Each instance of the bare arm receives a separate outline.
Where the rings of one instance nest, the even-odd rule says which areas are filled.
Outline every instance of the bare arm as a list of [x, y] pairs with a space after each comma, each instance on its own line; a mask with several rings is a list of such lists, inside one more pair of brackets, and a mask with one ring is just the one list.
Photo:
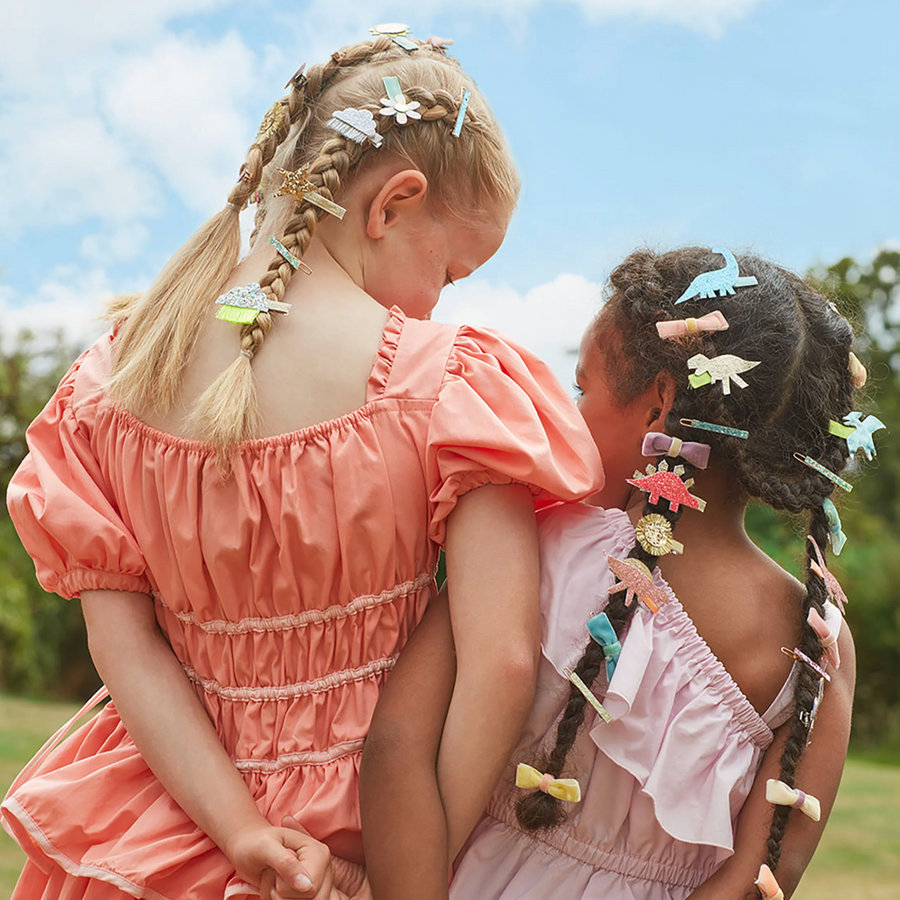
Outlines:
[[276, 872], [294, 885], [294, 891], [284, 896], [320, 897], [312, 884], [323, 885], [331, 859], [325, 846], [291, 829], [274, 828], [261, 815], [239, 772], [226, 752], [173, 651], [157, 626], [152, 600], [145, 594], [110, 591], [83, 591], [82, 603], [92, 658], [115, 703], [124, 725], [154, 774], [185, 812], [226, 854], [244, 879], [272, 891]]
[[[798, 769], [797, 786], [821, 801], [821, 819], [816, 823], [799, 811], [792, 811], [783, 842], [781, 859], [775, 875], [787, 898], [792, 895], [815, 851], [836, 798], [848, 746], [855, 679], [855, 650], [849, 630], [844, 624], [839, 639], [842, 666], [838, 671], [831, 670], [832, 682], [827, 683], [815, 724], [811, 742], [801, 758]], [[779, 731], [765, 755], [750, 794], [739, 816], [735, 841], [735, 853], [714, 875], [690, 895], [691, 900], [741, 900], [752, 895], [752, 885], [766, 856], [766, 848], [773, 808], [765, 799], [766, 779], [779, 777], [780, 760], [790, 723], [786, 723]]]
[[[370, 881], [376, 898], [446, 898], [449, 862], [476, 823], [508, 759], [532, 703], [539, 647], [538, 563], [536, 530], [530, 492], [522, 486], [485, 486], [462, 497], [448, 522], [447, 551], [448, 581], [453, 587], [448, 611], [440, 600], [408, 644], [382, 695], [364, 755], [361, 791], [364, 837]], [[457, 664], [453, 672], [454, 638]]]

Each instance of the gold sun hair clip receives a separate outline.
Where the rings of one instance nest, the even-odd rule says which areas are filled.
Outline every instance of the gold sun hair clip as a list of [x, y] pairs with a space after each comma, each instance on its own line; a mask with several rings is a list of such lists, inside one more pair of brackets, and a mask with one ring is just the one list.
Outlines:
[[677, 555], [683, 553], [685, 546], [672, 537], [672, 525], [665, 517], [657, 513], [652, 513], [642, 517], [635, 527], [636, 538], [645, 552], [657, 558], [664, 556], [671, 552]]

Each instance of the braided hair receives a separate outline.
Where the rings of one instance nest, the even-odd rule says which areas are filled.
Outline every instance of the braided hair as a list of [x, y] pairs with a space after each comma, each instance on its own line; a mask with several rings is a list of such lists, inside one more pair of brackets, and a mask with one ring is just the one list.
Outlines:
[[[287, 95], [270, 108], [223, 209], [198, 230], [173, 257], [145, 294], [117, 307], [115, 313], [121, 321], [109, 394], [131, 411], [164, 412], [172, 407], [211, 303], [238, 260], [240, 245], [239, 213], [254, 198], [258, 204], [251, 244], [272, 212], [272, 196], [281, 185], [276, 169], [295, 170], [308, 163], [308, 179], [323, 198], [333, 201], [370, 166], [392, 155], [405, 160], [429, 179], [429, 202], [449, 214], [474, 220], [514, 208], [520, 182], [501, 131], [481, 94], [455, 61], [438, 48], [423, 43], [412, 53], [399, 47], [386, 35], [336, 51], [327, 61], [293, 77]], [[191, 414], [199, 433], [222, 453], [258, 433], [259, 421], [251, 363], [273, 323], [270, 313], [261, 311], [254, 321], [241, 327], [241, 353], [198, 399]], [[399, 76], [406, 99], [420, 102], [421, 121], [398, 127], [392, 117], [376, 116], [383, 145], [375, 151], [340, 135], [326, 126], [335, 111], [353, 107], [377, 114], [384, 91], [382, 77]], [[275, 236], [296, 257], [302, 261], [324, 212], [304, 198]], [[270, 300], [281, 301], [295, 269], [275, 250], [259, 286]], [[451, 136], [465, 89], [471, 92], [460, 136]]]
[[[829, 420], [840, 420], [852, 410], [853, 388], [848, 362], [853, 336], [850, 325], [827, 300], [798, 277], [758, 257], [744, 254], [738, 257], [741, 276], [756, 276], [758, 285], [740, 288], [735, 295], [673, 305], [697, 274], [721, 268], [721, 256], [705, 248], [688, 248], [660, 255], [645, 249], [632, 254], [611, 275], [605, 304], [592, 325], [594, 338], [602, 344], [606, 373], [615, 402], [624, 407], [642, 394], [662, 371], [670, 375], [677, 391], [665, 424], [669, 436], [696, 441], [698, 434], [681, 421], [700, 420], [750, 432], [747, 440], [721, 433], [703, 433], [703, 438], [745, 494], [779, 510], [810, 515], [809, 533], [825, 553], [829, 529], [822, 503], [836, 488], [827, 477], [795, 460], [794, 452], [811, 457], [838, 474], [847, 464], [847, 441], [829, 432]], [[821, 682], [817, 672], [801, 664], [795, 684], [793, 717], [781, 761], [780, 780], [793, 787], [798, 764], [807, 743]], [[746, 387], [725, 396], [719, 386], [691, 389], [687, 360], [700, 352], [711, 358], [728, 353], [759, 364]], [[585, 715], [585, 698], [573, 685], [557, 728], [556, 743], [537, 764], [541, 770], [559, 778]], [[797, 612], [800, 637], [796, 647], [814, 661], [823, 656], [820, 640], [806, 619], [811, 608], [822, 614], [827, 594], [823, 579], [809, 568], [815, 560], [813, 544], [806, 542], [806, 594]], [[556, 827], [566, 817], [562, 803], [547, 793], [535, 792], [520, 797], [515, 811], [522, 828], [533, 830]], [[730, 325], [727, 331], [689, 334], [674, 340], [660, 340], [655, 323], [681, 317], [699, 317], [714, 309], [721, 310]], [[594, 684], [605, 671], [602, 648], [590, 639], [574, 671], [600, 695], [604, 683]], [[767, 844], [767, 865], [776, 870], [791, 808], [776, 805]], [[606, 612], [621, 641], [638, 603], [626, 607], [624, 592], [611, 593]], [[683, 510], [673, 513], [664, 498], [656, 504], [645, 503], [644, 512], [662, 514], [674, 528]], [[653, 569], [657, 561], [638, 543], [630, 555]], [[686, 478], [694, 471], [686, 461], [677, 457], [669, 463], [684, 465]]]

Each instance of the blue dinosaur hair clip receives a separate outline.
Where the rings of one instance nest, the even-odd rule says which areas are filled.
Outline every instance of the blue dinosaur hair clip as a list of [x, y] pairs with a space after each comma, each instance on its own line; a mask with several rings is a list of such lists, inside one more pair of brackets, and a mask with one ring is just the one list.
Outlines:
[[829, 423], [829, 431], [833, 434], [846, 439], [850, 456], [854, 456], [861, 448], [870, 462], [876, 454], [873, 436], [875, 431], [887, 428], [876, 416], [870, 415], [863, 419], [860, 412], [854, 411], [844, 417], [844, 425], [833, 420]]
[[727, 262], [724, 268], [702, 273], [696, 276], [688, 287], [675, 303], [678, 304], [694, 298], [708, 299], [716, 296], [716, 291], [720, 297], [735, 294], [735, 288], [755, 285], [759, 283], [755, 276], [739, 276], [737, 259], [728, 249], [720, 248], [713, 248], [713, 252], [723, 256]]

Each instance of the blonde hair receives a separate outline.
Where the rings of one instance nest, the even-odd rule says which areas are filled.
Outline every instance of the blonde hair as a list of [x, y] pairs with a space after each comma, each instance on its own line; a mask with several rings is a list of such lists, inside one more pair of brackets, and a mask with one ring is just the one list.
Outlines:
[[[224, 208], [203, 225], [172, 258], [147, 291], [132, 302], [120, 302], [114, 312], [122, 323], [116, 342], [116, 356], [109, 392], [118, 403], [133, 411], [167, 412], [173, 405], [208, 310], [238, 260], [240, 246], [239, 213], [257, 191], [259, 198], [252, 243], [266, 219], [266, 202], [280, 185], [277, 167], [293, 170], [309, 162], [309, 179], [323, 197], [333, 200], [369, 166], [391, 153], [404, 159], [427, 176], [434, 199], [447, 213], [474, 219], [513, 211], [520, 182], [503, 135], [483, 97], [455, 61], [425, 43], [410, 53], [385, 36], [336, 51], [325, 64], [312, 67], [306, 76], [295, 76], [289, 94], [279, 101], [282, 115], [274, 130], [261, 129]], [[258, 435], [259, 419], [251, 362], [272, 324], [271, 315], [262, 311], [254, 322], [241, 328], [241, 353], [196, 402], [191, 418], [202, 436], [225, 455], [236, 443]], [[356, 143], [327, 128], [332, 114], [349, 106], [375, 113], [384, 144], [377, 150]], [[302, 260], [324, 212], [304, 200], [285, 224], [279, 240]], [[398, 127], [393, 117], [377, 115], [384, 92], [382, 76], [398, 76], [406, 99], [419, 101], [422, 120]], [[270, 299], [281, 300], [294, 268], [275, 250], [260, 286]], [[472, 92], [459, 137], [452, 135], [464, 90]]]

